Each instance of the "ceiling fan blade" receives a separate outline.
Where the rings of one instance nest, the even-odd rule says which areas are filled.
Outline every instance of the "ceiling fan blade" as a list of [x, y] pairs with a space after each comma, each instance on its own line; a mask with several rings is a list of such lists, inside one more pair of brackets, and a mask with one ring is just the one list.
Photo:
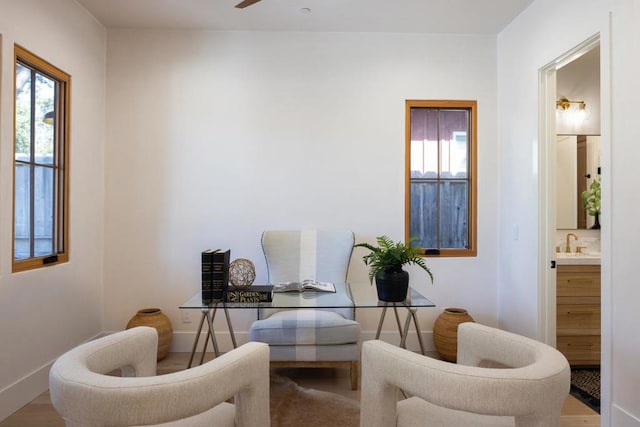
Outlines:
[[239, 9], [245, 8], [254, 4], [262, 0], [243, 0], [234, 7], [239, 8], [241, 8]]

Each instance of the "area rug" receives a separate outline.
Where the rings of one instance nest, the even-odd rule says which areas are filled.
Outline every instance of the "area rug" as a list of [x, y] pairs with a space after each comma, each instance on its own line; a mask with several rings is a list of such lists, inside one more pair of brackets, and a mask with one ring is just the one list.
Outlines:
[[571, 369], [571, 389], [570, 393], [575, 397], [600, 414], [600, 368], [594, 368], [592, 369]]
[[337, 394], [301, 387], [291, 380], [285, 377], [271, 375], [270, 399], [271, 427], [324, 427], [328, 426], [353, 427], [359, 427], [359, 402]]

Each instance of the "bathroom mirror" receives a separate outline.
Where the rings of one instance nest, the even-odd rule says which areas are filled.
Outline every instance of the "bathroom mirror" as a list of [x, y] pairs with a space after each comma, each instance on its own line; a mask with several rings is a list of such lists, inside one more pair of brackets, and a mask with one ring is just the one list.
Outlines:
[[593, 224], [594, 218], [586, 214], [580, 194], [587, 189], [593, 179], [599, 178], [600, 156], [600, 136], [570, 135], [558, 135], [556, 147], [556, 225], [557, 229], [583, 229], [590, 228]]

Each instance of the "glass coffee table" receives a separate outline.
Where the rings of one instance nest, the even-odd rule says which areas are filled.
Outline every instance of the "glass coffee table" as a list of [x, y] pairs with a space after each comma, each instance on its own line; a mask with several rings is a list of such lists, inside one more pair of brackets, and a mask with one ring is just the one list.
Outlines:
[[[233, 347], [237, 348], [237, 344], [228, 310], [243, 309], [281, 309], [314, 308], [318, 309], [329, 308], [346, 308], [354, 310], [354, 318], [358, 309], [382, 308], [375, 339], [379, 339], [386, 314], [388, 308], [393, 309], [400, 339], [400, 347], [406, 348], [406, 342], [412, 320], [422, 354], [426, 354], [420, 331], [417, 316], [417, 309], [423, 307], [435, 307], [435, 304], [411, 287], [408, 298], [402, 302], [386, 302], [378, 300], [374, 290], [368, 284], [336, 284], [336, 292], [313, 292], [307, 291], [300, 293], [296, 292], [274, 293], [272, 302], [234, 302], [216, 301], [208, 303], [203, 302], [200, 291], [179, 307], [181, 309], [201, 310], [201, 317], [194, 341], [188, 366], [191, 368], [205, 321], [207, 325], [207, 335], [202, 350], [200, 365], [203, 362], [209, 340], [211, 341], [216, 358], [220, 353], [214, 327], [214, 320], [219, 310], [224, 312]], [[406, 309], [406, 314], [403, 323], [398, 309]]]

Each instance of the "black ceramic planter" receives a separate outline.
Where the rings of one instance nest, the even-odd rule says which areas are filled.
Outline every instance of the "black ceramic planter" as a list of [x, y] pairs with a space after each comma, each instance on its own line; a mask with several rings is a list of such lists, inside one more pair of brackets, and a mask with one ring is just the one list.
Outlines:
[[397, 270], [395, 271], [386, 271], [376, 274], [376, 286], [379, 300], [389, 302], [401, 302], [406, 299], [409, 285], [409, 273], [403, 270]]

